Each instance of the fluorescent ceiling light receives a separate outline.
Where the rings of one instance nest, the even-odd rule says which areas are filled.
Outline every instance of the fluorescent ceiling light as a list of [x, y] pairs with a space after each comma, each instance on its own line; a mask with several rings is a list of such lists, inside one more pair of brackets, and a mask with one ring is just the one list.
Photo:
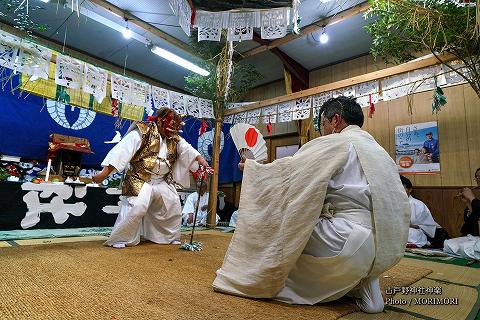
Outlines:
[[329, 38], [327, 34], [326, 35], [325, 31], [323, 31], [319, 39], [320, 41], [320, 43], [325, 44], [328, 42]]
[[200, 75], [204, 76], [208, 76], [210, 73], [206, 70], [202, 68], [166, 50], [154, 45], [149, 45], [150, 50], [157, 55], [174, 63]]
[[[144, 36], [132, 31], [129, 29], [130, 38], [134, 39], [144, 44], [154, 53], [178, 65], [190, 70], [203, 76], [208, 76], [210, 73], [206, 70], [197, 66], [190, 62], [164, 49], [158, 47], [151, 44], [151, 40], [148, 39]], [[112, 29], [122, 33], [125, 37], [124, 33], [128, 27], [128, 23], [126, 27], [117, 23], [98, 14], [90, 10], [83, 6], [80, 6], [80, 13]], [[67, 7], [71, 7], [67, 1]]]
[[128, 26], [124, 29], [123, 29], [122, 33], [124, 38], [126, 39], [130, 39], [131, 38], [133, 34], [131, 30], [128, 27]]
[[42, 2], [46, 3], [50, 2], [50, 0], [39, 0]]

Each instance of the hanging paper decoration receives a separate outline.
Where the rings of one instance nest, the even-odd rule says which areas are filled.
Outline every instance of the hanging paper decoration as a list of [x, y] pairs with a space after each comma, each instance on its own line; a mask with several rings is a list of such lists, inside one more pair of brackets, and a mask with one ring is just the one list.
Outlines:
[[273, 106], [264, 107], [262, 110], [262, 122], [265, 123], [276, 123], [277, 117], [277, 105], [273, 105]]
[[332, 97], [335, 98], [339, 97], [340, 96], [351, 97], [355, 97], [355, 87], [351, 86], [353, 87], [342, 88], [337, 90], [334, 90], [332, 93]]
[[[441, 66], [444, 68], [444, 75], [446, 84], [450, 84], [465, 83], [466, 81], [460, 74], [456, 72], [445, 66]], [[457, 61], [458, 62], [453, 62], [450, 64], [454, 69], [460, 71], [464, 76], [467, 72], [466, 68], [464, 68], [464, 64], [460, 63]]]
[[[232, 2], [219, 2], [215, 6], [216, 9], [221, 4], [220, 10], [223, 8], [229, 8], [224, 11], [204, 11], [210, 10], [208, 6], [203, 6], [203, 3], [195, 3], [185, 0], [170, 0], [169, 3], [174, 15], [179, 18], [179, 24], [188, 36], [190, 33], [191, 23], [194, 19], [194, 26], [198, 28], [198, 41], [206, 40], [215, 41], [219, 41], [221, 36], [222, 29], [227, 29], [227, 41], [234, 41], [251, 40], [253, 36], [253, 28], [260, 28], [262, 39], [273, 39], [280, 38], [286, 35], [288, 25], [290, 24], [290, 15], [294, 16], [294, 29], [298, 32], [298, 24], [300, 20], [298, 13], [300, 0], [289, 1], [281, 4], [270, 3], [262, 7], [254, 5], [254, 8], [242, 8], [240, 3]], [[195, 6], [192, 10], [191, 4]]]
[[131, 87], [129, 100], [129, 104], [137, 106], [141, 106], [147, 109], [151, 108], [151, 86], [147, 83], [139, 81], [131, 80]]
[[220, 41], [221, 37], [222, 25], [222, 13], [211, 12], [201, 11], [196, 11], [195, 21], [198, 28], [198, 41], [208, 40], [209, 41]]
[[292, 112], [292, 120], [297, 120], [306, 119], [310, 117], [311, 102], [312, 98], [310, 97], [306, 97], [302, 98], [296, 99], [293, 105]]
[[[442, 72], [442, 69], [439, 65], [430, 67], [409, 72], [409, 80], [412, 84], [412, 88], [414, 93], [421, 92], [431, 90], [435, 88], [435, 82], [434, 78]], [[442, 85], [446, 84], [446, 80], [443, 75], [438, 77], [438, 85]]]
[[408, 74], [403, 74], [394, 76], [381, 80], [382, 92], [383, 101], [387, 101], [399, 98], [408, 94], [410, 90], [411, 86], [409, 80]]
[[130, 103], [131, 84], [132, 86], [131, 80], [125, 77], [112, 73], [111, 76], [111, 95], [112, 99], [116, 99], [120, 102], [126, 103]]
[[9, 43], [0, 38], [0, 66], [14, 70], [16, 66], [16, 61], [19, 51], [18, 45], [14, 43]]
[[332, 98], [332, 92], [324, 92], [313, 96], [312, 105], [313, 109], [314, 107], [314, 113], [318, 113], [319, 110], [322, 105], [327, 101]]
[[166, 89], [161, 88], [154, 86], [152, 86], [152, 95], [153, 103], [155, 108], [158, 109], [162, 107], [169, 107], [170, 105], [170, 91]]
[[171, 92], [170, 94], [170, 98], [171, 108], [175, 110], [178, 114], [182, 114], [180, 115], [186, 114], [186, 102], [185, 95], [180, 93], [175, 92]]
[[280, 38], [285, 36], [287, 32], [287, 28], [289, 21], [289, 9], [285, 8], [281, 8], [279, 9], [269, 10], [261, 12], [261, 39], [273, 39]]
[[287, 101], [289, 102], [285, 102], [278, 105], [278, 122], [287, 122], [292, 121], [292, 110], [295, 104], [295, 101]]
[[94, 96], [96, 101], [101, 104], [106, 95], [106, 91], [107, 85], [108, 75], [107, 71], [89, 64], [85, 64], [83, 83], [82, 87], [83, 91]]
[[51, 50], [38, 45], [33, 43], [23, 42], [20, 54], [20, 65], [18, 66], [18, 70], [23, 73], [31, 76], [31, 80], [34, 80], [38, 78], [48, 80], [49, 76], [50, 64], [52, 54]]
[[248, 112], [243, 112], [235, 114], [235, 117], [233, 122], [234, 124], [241, 123], [246, 123], [247, 113]]
[[190, 37], [191, 33], [192, 10], [188, 1], [186, 0], [182, 0], [184, 1], [179, 1], [178, 12], [179, 20], [179, 24], [185, 33]]
[[378, 103], [379, 98], [378, 89], [378, 81], [369, 81], [371, 82], [367, 82], [359, 84], [355, 86], [356, 100], [356, 101], [362, 108], [365, 107], [369, 107], [370, 105], [370, 101], [374, 104]]
[[186, 98], [186, 112], [187, 114], [196, 118], [202, 118], [200, 112], [198, 100], [199, 98], [192, 96], [186, 95], [185, 100]]
[[255, 109], [257, 110], [248, 111], [247, 113], [247, 117], [246, 122], [249, 124], [257, 124], [259, 121], [261, 113], [261, 109]]
[[252, 40], [253, 38], [254, 14], [251, 12], [231, 12], [229, 18], [229, 26], [227, 34], [227, 41], [235, 41]]
[[211, 100], [201, 99], [203, 98], [198, 98], [198, 106], [201, 118], [209, 118], [214, 119], [215, 117], [213, 108], [213, 104]]
[[224, 115], [223, 122], [224, 123], [232, 124], [234, 120], [235, 115], [234, 114], [225, 116]]
[[62, 86], [73, 89], [78, 89], [81, 87], [83, 80], [83, 75], [84, 63], [76, 59], [63, 55], [57, 55], [55, 74], [55, 83]]

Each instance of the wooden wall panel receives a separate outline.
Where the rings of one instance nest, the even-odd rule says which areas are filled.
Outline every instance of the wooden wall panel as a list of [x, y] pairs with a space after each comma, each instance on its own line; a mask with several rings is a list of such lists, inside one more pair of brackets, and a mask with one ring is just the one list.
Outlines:
[[474, 176], [474, 171], [478, 168], [480, 168], [480, 100], [477, 96], [473, 89], [468, 85], [463, 85], [464, 89], [465, 105], [465, 120], [468, 139], [467, 140], [467, 151], [470, 165], [469, 176], [470, 180], [468, 185], [476, 185], [473, 180]]
[[464, 93], [463, 86], [456, 86], [443, 89], [447, 99], [447, 103], [438, 114], [438, 124], [442, 186], [447, 186], [470, 185], [470, 173], [468, 152], [467, 133], [465, 118], [464, 97]]
[[[380, 102], [375, 105], [375, 112], [372, 118], [366, 118], [367, 126], [364, 127], [375, 139], [378, 143], [388, 151], [389, 149], [389, 136], [388, 132], [389, 114], [386, 102]], [[364, 108], [365, 111], [368, 115], [368, 108]]]

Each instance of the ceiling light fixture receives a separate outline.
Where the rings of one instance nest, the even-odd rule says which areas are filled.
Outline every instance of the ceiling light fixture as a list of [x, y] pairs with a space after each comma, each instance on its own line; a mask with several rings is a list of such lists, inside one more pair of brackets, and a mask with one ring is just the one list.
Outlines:
[[80, 10], [81, 14], [88, 17], [93, 20], [121, 33], [124, 34], [125, 28], [129, 30], [131, 34], [131, 38], [136, 40], [141, 43], [145, 44], [152, 52], [178, 65], [190, 70], [203, 76], [207, 76], [210, 74], [207, 70], [203, 69], [188, 61], [166, 50], [153, 45], [150, 39], [133, 31], [128, 28], [128, 19], [126, 19], [127, 24], [126, 28], [120, 24], [104, 17], [81, 5]]
[[42, 2], [46, 3], [50, 2], [50, 0], [39, 0]]
[[126, 23], [126, 27], [122, 30], [123, 37], [126, 39], [130, 39], [131, 38], [133, 34], [131, 30], [129, 28], [128, 23], [128, 19], [125, 19]]
[[323, 28], [323, 31], [319, 38], [321, 44], [325, 44], [329, 41], [329, 37], [325, 32], [325, 28]]
[[207, 76], [211, 73], [206, 70], [174, 54], [151, 43], [150, 42], [147, 46], [153, 53], [178, 65], [203, 76]]

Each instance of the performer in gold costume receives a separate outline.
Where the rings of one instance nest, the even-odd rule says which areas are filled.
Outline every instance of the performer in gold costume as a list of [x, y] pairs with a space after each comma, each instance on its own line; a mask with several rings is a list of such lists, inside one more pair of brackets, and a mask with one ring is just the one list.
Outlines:
[[182, 217], [180, 201], [174, 183], [175, 182], [185, 187], [189, 187], [189, 170], [196, 171], [201, 168], [211, 173], [211, 169], [205, 159], [194, 148], [177, 134], [182, 125], [182, 119], [174, 110], [165, 107], [158, 110], [155, 117], [151, 117], [153, 121], [135, 123], [124, 137], [107, 155], [101, 165], [105, 168], [92, 179], [98, 184], [114, 171], [122, 171], [127, 170], [122, 187], [121, 209], [110, 236], [105, 245], [120, 248], [137, 245], [140, 241], [140, 234], [144, 239], [161, 244], [180, 244], [180, 229]]

